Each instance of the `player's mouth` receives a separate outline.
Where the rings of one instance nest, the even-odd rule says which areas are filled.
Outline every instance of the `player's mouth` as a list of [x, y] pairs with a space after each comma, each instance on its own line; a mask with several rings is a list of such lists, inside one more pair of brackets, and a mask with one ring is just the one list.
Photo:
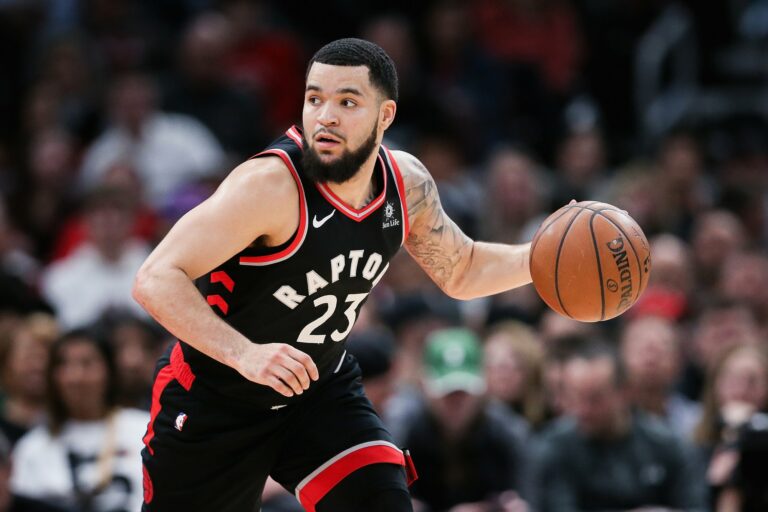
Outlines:
[[315, 145], [318, 149], [322, 150], [326, 150], [335, 148], [341, 144], [341, 140], [337, 137], [326, 133], [319, 133], [314, 137]]

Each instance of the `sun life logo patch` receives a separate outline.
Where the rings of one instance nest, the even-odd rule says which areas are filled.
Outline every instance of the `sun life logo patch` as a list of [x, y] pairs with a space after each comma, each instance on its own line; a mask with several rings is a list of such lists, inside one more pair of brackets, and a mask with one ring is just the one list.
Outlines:
[[395, 208], [394, 204], [388, 201], [385, 206], [384, 211], [384, 220], [382, 224], [382, 228], [386, 228], [398, 226], [400, 225], [400, 220], [395, 217]]

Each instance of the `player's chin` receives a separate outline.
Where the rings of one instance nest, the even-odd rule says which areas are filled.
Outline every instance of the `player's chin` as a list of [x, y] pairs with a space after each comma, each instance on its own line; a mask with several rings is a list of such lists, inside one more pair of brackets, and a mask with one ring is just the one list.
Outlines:
[[333, 148], [331, 149], [322, 149], [316, 150], [319, 160], [325, 164], [329, 164], [333, 163], [337, 161], [341, 158], [341, 150], [337, 148]]

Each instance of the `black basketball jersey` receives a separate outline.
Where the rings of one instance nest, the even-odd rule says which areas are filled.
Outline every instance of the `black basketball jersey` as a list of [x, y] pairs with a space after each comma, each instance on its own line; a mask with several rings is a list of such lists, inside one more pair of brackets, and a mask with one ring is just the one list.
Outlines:
[[[390, 260], [404, 242], [408, 232], [408, 222], [403, 181], [396, 162], [390, 151], [383, 146], [379, 150], [374, 176], [378, 195], [365, 208], [357, 209], [344, 203], [324, 184], [316, 183], [305, 176], [301, 164], [302, 132], [295, 126], [253, 158], [280, 157], [292, 174], [299, 190], [299, 203], [285, 208], [299, 208], [299, 225], [292, 238], [278, 248], [248, 247], [197, 281], [198, 288], [216, 313], [233, 327], [255, 343], [287, 343], [312, 356], [322, 376], [332, 373], [340, 365], [345, 351], [344, 343], [371, 289], [384, 275]], [[270, 388], [250, 382], [233, 369], [182, 343], [184, 357], [196, 378], [195, 385], [250, 403], [269, 406], [286, 403], [297, 398], [287, 399]]]

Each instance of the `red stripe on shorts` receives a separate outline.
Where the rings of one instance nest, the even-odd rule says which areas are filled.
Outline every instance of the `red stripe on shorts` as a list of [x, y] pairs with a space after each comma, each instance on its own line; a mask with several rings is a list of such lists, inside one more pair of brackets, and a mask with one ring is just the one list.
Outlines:
[[315, 512], [315, 506], [332, 488], [353, 472], [365, 466], [377, 463], [389, 463], [399, 465], [405, 465], [403, 452], [394, 446], [384, 441], [376, 441], [354, 446], [331, 459], [316, 470], [297, 486], [296, 493], [298, 499], [307, 512]]
[[153, 385], [151, 406], [150, 411], [150, 418], [145, 436], [144, 435], [143, 441], [150, 454], [154, 455], [154, 449], [149, 445], [154, 436], [154, 424], [162, 408], [160, 400], [163, 392], [170, 382], [176, 379], [185, 390], [189, 391], [195, 379], [195, 376], [188, 363], [185, 362], [180, 343], [176, 343], [172, 350], [170, 360], [170, 364], [165, 366], [159, 371], [157, 376]]
[[183, 352], [180, 343], [177, 343], [173, 348], [170, 359], [170, 365], [174, 377], [186, 391], [189, 391], [195, 379], [195, 376], [189, 364], [185, 362]]
[[150, 445], [150, 442], [154, 436], [154, 424], [157, 417], [161, 410], [160, 397], [167, 386], [174, 378], [170, 364], [160, 370], [154, 382], [152, 394], [152, 401], [150, 411], [150, 418], [146, 433], [143, 439], [143, 441], [150, 454], [154, 455], [153, 449]]
[[153, 489], [153, 484], [148, 472], [146, 466], [142, 465], [143, 477], [143, 487], [144, 503], [149, 504], [151, 503], [154, 494]]

